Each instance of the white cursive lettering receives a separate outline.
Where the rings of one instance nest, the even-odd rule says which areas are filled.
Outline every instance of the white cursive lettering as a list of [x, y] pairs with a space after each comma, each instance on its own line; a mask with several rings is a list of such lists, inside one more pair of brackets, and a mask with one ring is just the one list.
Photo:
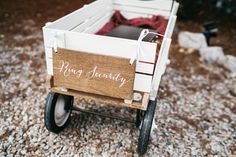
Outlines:
[[87, 74], [87, 76], [89, 79], [94, 78], [100, 78], [112, 80], [120, 83], [119, 88], [123, 87], [128, 81], [129, 83], [129, 80], [128, 80], [123, 77], [122, 77], [120, 73], [116, 74], [112, 73], [103, 73], [98, 71], [98, 67], [96, 66], [92, 69], [94, 70], [89, 71]]
[[60, 70], [60, 73], [63, 73], [64, 76], [67, 77], [71, 75], [71, 74], [74, 75], [78, 78], [80, 78], [83, 72], [83, 70], [81, 69], [77, 69], [72, 66], [70, 66], [70, 63], [66, 61], [62, 60], [60, 60], [59, 65], [59, 67], [58, 67], [53, 68], [56, 69]]

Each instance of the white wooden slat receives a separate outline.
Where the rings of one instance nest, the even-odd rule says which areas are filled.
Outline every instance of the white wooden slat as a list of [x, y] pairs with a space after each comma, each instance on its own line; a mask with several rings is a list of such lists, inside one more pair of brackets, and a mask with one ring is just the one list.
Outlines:
[[169, 22], [168, 21], [169, 25], [167, 26], [166, 33], [166, 37], [171, 38], [171, 37], [173, 33], [176, 21], [177, 17], [176, 15], [172, 15], [171, 17], [170, 15]]
[[53, 28], [61, 30], [70, 30], [77, 26], [78, 25], [82, 23], [87, 19], [93, 16], [96, 11], [105, 10], [109, 10], [110, 7], [111, 9], [111, 1], [109, 0], [98, 0], [75, 11], [57, 20], [51, 24], [48, 28]]
[[149, 75], [145, 75], [136, 73], [135, 76], [134, 85], [134, 89], [135, 91], [139, 91], [149, 93], [151, 89], [152, 78], [153, 77]]
[[173, 8], [171, 12], [172, 15], [176, 15], [179, 7], [179, 3], [175, 1], [174, 2]]
[[53, 37], [53, 32], [54, 30], [53, 29], [49, 29], [45, 27], [42, 28], [43, 32], [43, 41], [44, 39], [43, 43], [44, 41], [44, 46], [47, 47], [51, 47], [53, 43], [52, 39]]
[[152, 15], [148, 14], [137, 13], [133, 12], [125, 11], [121, 11], [121, 13], [125, 18], [130, 19], [141, 17], [148, 18], [152, 17]]
[[[141, 17], [148, 18], [152, 18], [153, 15], [149, 14], [140, 13], [125, 11], [120, 11], [123, 16], [128, 19], [138, 18]], [[168, 19], [170, 17], [168, 16], [164, 16], [165, 19]]]
[[[152, 79], [152, 76], [148, 75], [140, 74], [136, 73], [135, 75], [134, 86], [134, 90], [137, 91], [146, 92], [150, 92]], [[49, 75], [53, 75], [53, 62], [51, 58], [47, 58], [46, 61], [47, 67], [47, 71]]]
[[114, 5], [113, 8], [115, 10], [126, 11], [139, 13], [146, 14], [157, 15], [161, 15], [167, 17], [170, 15], [170, 11], [160, 10], [154, 9], [134, 7], [130, 6], [118, 5]]
[[171, 12], [171, 15], [170, 15], [168, 24], [166, 30], [167, 30], [166, 32], [166, 36], [169, 38], [171, 38], [172, 35], [175, 27], [175, 22], [176, 24], [177, 17], [176, 15], [179, 7], [179, 3], [178, 2], [174, 2], [173, 8]]
[[[147, 74], [152, 75], [153, 73], [154, 68], [154, 64], [144, 63], [139, 62], [139, 63], [136, 64], [136, 72], [144, 74]], [[53, 59], [52, 55], [53, 57], [52, 52], [52, 48], [47, 48], [45, 49], [47, 62], [50, 64], [48, 65], [52, 65], [52, 59]], [[48, 68], [53, 68], [49, 66]], [[49, 70], [52, 71], [52, 69]], [[53, 74], [51, 73], [50, 73], [51, 75]]]
[[46, 62], [47, 70], [48, 75], [53, 75], [53, 63], [52, 58], [46, 58]]
[[106, 23], [110, 21], [111, 16], [113, 15], [113, 12], [108, 12], [105, 16], [91, 26], [85, 29], [83, 32], [86, 33], [94, 34], [103, 27]]
[[166, 30], [164, 39], [160, 50], [158, 59], [155, 70], [153, 78], [152, 88], [150, 93], [150, 99], [153, 100], [156, 98], [162, 75], [164, 74], [166, 67], [167, 64], [169, 60], [168, 58], [169, 54], [169, 50], [171, 43], [171, 39], [170, 39], [173, 33], [173, 32], [177, 17], [176, 15], [179, 5], [180, 4], [175, 2], [173, 8], [172, 13], [171, 11], [171, 15], [169, 18], [168, 24]]
[[79, 32], [83, 32], [81, 31], [85, 30], [85, 28], [89, 27], [95, 23], [100, 19], [105, 16], [107, 12], [111, 12], [112, 11], [101, 9], [103, 10], [98, 11], [100, 12], [94, 13], [94, 16], [85, 20], [86, 21], [72, 30], [72, 31]]
[[130, 6], [132, 6], [146, 8], [157, 9], [161, 10], [165, 10], [170, 11], [171, 9], [171, 8], [173, 1], [171, 0], [155, 0], [149, 1], [145, 0], [147, 1], [133, 0], [114, 0], [113, 3], [114, 4]]
[[168, 20], [168, 21], [164, 35], [164, 37], [167, 37], [168, 33], [167, 33], [169, 30], [171, 23], [172, 18], [171, 17], [173, 16], [170, 16]]
[[44, 45], [46, 47], [52, 47], [54, 44], [56, 38], [56, 43], [58, 47], [65, 47], [64, 31], [53, 29], [49, 29], [45, 27], [43, 27], [43, 31]]
[[[66, 46], [63, 48], [84, 52], [93, 53], [102, 55], [113, 56], [117, 57], [130, 58], [129, 59], [135, 55], [137, 51], [137, 41], [133, 40], [118, 38], [98, 35], [83, 33], [66, 31], [65, 36]], [[156, 51], [156, 43], [144, 42], [140, 43], [143, 45], [143, 51], [147, 54], [145, 55], [140, 57], [140, 61], [152, 63], [154, 63]]]
[[[170, 48], [172, 39], [168, 38], [167, 39], [165, 45], [166, 45], [165, 48], [164, 52], [165, 51], [163, 54], [165, 59], [163, 59], [167, 62], [166, 63], [165, 65], [169, 64], [169, 60], [170, 62], [169, 58], [169, 54], [170, 50], [169, 52]], [[163, 71], [163, 73], [164, 73], [164, 72]]]
[[168, 62], [168, 58], [169, 50], [171, 42], [171, 39], [165, 38], [164, 37], [163, 41], [159, 54], [159, 55], [155, 69], [154, 75], [153, 76], [152, 87], [151, 92], [152, 90], [150, 97], [152, 98], [150, 99], [155, 99], [157, 95], [158, 90], [162, 75], [164, 74], [166, 67], [166, 66]]
[[[162, 75], [164, 73], [168, 57], [168, 53], [170, 45], [170, 43], [171, 39], [167, 38], [164, 38], [159, 54], [158, 60], [157, 61], [156, 68], [154, 73], [155, 78], [157, 76], [156, 72], [158, 71], [160, 75], [161, 74]], [[160, 69], [158, 70], [156, 70], [156, 69]]]
[[46, 58], [53, 58], [52, 52], [52, 48], [45, 47], [45, 54]]
[[142, 62], [138, 62], [136, 65], [136, 72], [147, 74], [151, 74], [152, 76], [154, 69], [154, 64], [144, 63]]

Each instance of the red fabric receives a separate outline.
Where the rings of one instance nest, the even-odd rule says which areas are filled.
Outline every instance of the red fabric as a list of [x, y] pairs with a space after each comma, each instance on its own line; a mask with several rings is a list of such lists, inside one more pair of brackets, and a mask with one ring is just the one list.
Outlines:
[[[109, 22], [104, 25], [96, 34], [98, 35], [102, 35], [106, 34], [116, 27], [123, 24], [124, 25], [128, 25], [138, 27], [142, 27], [151, 29], [155, 29], [158, 33], [163, 34], [165, 33], [165, 31], [167, 24], [167, 20], [165, 20], [163, 16], [154, 16], [151, 18], [142, 18], [142, 17], [130, 19], [131, 20], [126, 19], [119, 11], [116, 11]], [[158, 46], [156, 50], [156, 54], [155, 63], [156, 63], [158, 56], [159, 48], [158, 50]]]
[[130, 19], [131, 20], [126, 19], [119, 11], [116, 11], [112, 17], [110, 21], [110, 22], [107, 23], [95, 34], [99, 35], [103, 35], [109, 32], [114, 28], [118, 26], [124, 24], [122, 25], [127, 25], [139, 27], [143, 27], [153, 29], [155, 29], [158, 33], [163, 34], [164, 34], [167, 25], [167, 21], [166, 21], [163, 16], [154, 16], [151, 18], [142, 18], [142, 17]]

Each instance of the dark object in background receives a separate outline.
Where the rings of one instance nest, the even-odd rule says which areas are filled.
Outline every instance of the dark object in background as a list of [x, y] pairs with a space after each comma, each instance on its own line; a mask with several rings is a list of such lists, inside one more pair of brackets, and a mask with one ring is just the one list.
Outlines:
[[208, 22], [204, 24], [203, 27], [204, 31], [203, 34], [205, 35], [207, 42], [208, 46], [210, 44], [210, 40], [212, 37], [216, 37], [218, 32], [218, 28], [216, 26], [215, 22]]
[[[143, 28], [136, 27], [132, 26], [131, 26], [122, 25], [118, 26], [106, 34], [105, 35], [107, 36], [123, 38], [127, 39], [138, 40], [139, 37], [141, 32], [142, 32]], [[149, 34], [142, 40], [145, 41], [152, 42], [156, 40], [156, 35], [154, 34]], [[155, 32], [156, 34], [156, 31], [152, 29], [147, 29], [151, 32]]]
[[231, 25], [231, 21], [235, 21], [236, 19], [236, 0], [176, 0], [180, 3], [180, 7], [178, 13], [178, 19], [183, 20], [189, 20], [194, 21], [196, 20], [200, 22], [212, 19], [220, 23], [226, 23], [230, 22]]

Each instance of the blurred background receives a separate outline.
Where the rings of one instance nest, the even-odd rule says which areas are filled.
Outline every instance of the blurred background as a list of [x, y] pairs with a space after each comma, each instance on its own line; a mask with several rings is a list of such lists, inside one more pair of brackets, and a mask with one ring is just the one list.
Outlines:
[[[223, 156], [227, 157], [236, 155], [236, 72], [236, 0], [178, 0], [180, 4], [176, 26], [170, 51], [170, 63], [162, 79], [158, 94], [158, 104], [155, 121], [157, 126], [152, 136], [146, 156]], [[81, 114], [73, 114], [71, 123], [65, 131], [58, 135], [49, 133], [44, 126], [44, 105], [48, 90], [46, 86], [46, 65], [43, 42], [42, 29], [46, 22], [53, 21], [81, 7], [92, 0], [0, 0], [0, 118], [0, 156], [83, 156], [124, 156], [133, 157], [137, 156], [136, 149], [138, 130], [133, 125], [124, 122]], [[225, 55], [229, 55], [227, 64], [207, 61], [201, 57], [197, 49], [183, 48], [178, 43], [178, 34], [182, 31], [188, 31], [196, 33], [202, 33], [204, 23], [213, 21], [218, 29], [217, 36], [210, 39], [210, 46], [221, 46]], [[87, 102], [83, 101], [80, 105], [88, 105], [97, 106], [96, 102], [92, 101]], [[126, 114], [124, 110], [115, 111], [121, 111]], [[214, 55], [215, 51], [210, 53]]]
[[[197, 32], [201, 32], [204, 23], [213, 21], [219, 29], [219, 36], [218, 40], [223, 40], [219, 42], [212, 42], [218, 45], [223, 46], [229, 42], [224, 41], [230, 41], [235, 40], [236, 16], [236, 1], [232, 0], [199, 0], [195, 1], [187, 0], [177, 0], [180, 4], [178, 15], [178, 23], [177, 28], [190, 31]], [[7, 33], [19, 31], [23, 31], [21, 30], [13, 29], [13, 26], [17, 24], [20, 21], [29, 19], [33, 20], [38, 27], [42, 27], [47, 21], [52, 21], [77, 9], [83, 6], [84, 4], [92, 2], [92, 0], [79, 0], [75, 1], [69, 0], [64, 0], [34, 1], [20, 0], [16, 1], [12, 0], [2, 1], [0, 3], [1, 10], [0, 11], [0, 23], [1, 31]], [[234, 51], [233, 45], [229, 43], [225, 48], [228, 53], [232, 54]]]
[[236, 18], [236, 1], [232, 0], [200, 0], [196, 1], [184, 0], [178, 0], [178, 3], [179, 1], [181, 5], [180, 6], [178, 15], [179, 19], [184, 20], [194, 20], [201, 21], [210, 20], [214, 20], [218, 22], [224, 22], [229, 23], [231, 20], [231, 24], [235, 24], [235, 22], [233, 22]]

